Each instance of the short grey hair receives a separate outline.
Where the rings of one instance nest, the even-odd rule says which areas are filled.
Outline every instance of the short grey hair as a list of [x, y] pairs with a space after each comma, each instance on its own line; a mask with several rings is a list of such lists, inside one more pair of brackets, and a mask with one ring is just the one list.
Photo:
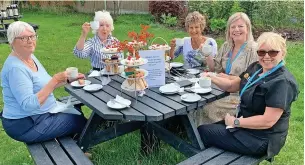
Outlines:
[[7, 36], [9, 44], [11, 45], [16, 37], [18, 37], [21, 33], [27, 29], [33, 33], [36, 34], [36, 33], [32, 26], [29, 24], [25, 22], [21, 21], [18, 21], [11, 23], [8, 28], [7, 32]]
[[[99, 11], [95, 12], [94, 22], [95, 21], [105, 21], [110, 24], [111, 31], [115, 30], [114, 29], [113, 21], [112, 17], [108, 11], [104, 10], [103, 11]], [[93, 30], [94, 33], [97, 31]]]

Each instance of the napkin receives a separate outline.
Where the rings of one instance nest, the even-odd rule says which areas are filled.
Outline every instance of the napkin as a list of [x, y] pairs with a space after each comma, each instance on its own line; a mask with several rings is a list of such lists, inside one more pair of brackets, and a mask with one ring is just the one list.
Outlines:
[[199, 84], [198, 83], [197, 81], [194, 85], [195, 86], [190, 87], [193, 89], [201, 88]]
[[51, 113], [68, 113], [72, 114], [81, 115], [81, 113], [73, 107], [73, 103], [72, 105], [70, 99], [71, 101], [70, 97], [68, 101], [66, 104], [61, 102], [56, 101], [56, 103], [57, 105], [53, 108], [50, 110], [48, 111]]
[[128, 108], [131, 103], [131, 101], [122, 97], [118, 95], [116, 95], [115, 101], [116, 101], [122, 104], [127, 106]]
[[235, 127], [230, 126], [226, 126], [226, 129], [230, 129]]
[[143, 94], [147, 93], [143, 90], [142, 91], [138, 91], [138, 96], [142, 97], [143, 96], [145, 95]]
[[96, 70], [95, 70], [93, 71], [92, 71], [88, 77], [95, 77], [100, 76], [100, 72]]
[[177, 81], [187, 80], [188, 79], [184, 77], [180, 77], [172, 76], [176, 82]]

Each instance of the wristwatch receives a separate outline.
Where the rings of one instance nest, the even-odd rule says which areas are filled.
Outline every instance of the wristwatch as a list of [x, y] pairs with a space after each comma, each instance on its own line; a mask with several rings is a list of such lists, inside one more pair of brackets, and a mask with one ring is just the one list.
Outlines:
[[234, 127], [240, 127], [240, 122], [238, 118], [235, 118], [234, 121]]

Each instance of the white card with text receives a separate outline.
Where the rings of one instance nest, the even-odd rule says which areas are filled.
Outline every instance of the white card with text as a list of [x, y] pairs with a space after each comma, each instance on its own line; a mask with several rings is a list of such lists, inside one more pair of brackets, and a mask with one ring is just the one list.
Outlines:
[[139, 51], [139, 53], [142, 58], [146, 58], [148, 61], [148, 63], [140, 67], [140, 68], [144, 69], [148, 71], [148, 76], [145, 78], [147, 82], [149, 87], [159, 87], [165, 85], [165, 51], [163, 50], [142, 50], [144, 51]]

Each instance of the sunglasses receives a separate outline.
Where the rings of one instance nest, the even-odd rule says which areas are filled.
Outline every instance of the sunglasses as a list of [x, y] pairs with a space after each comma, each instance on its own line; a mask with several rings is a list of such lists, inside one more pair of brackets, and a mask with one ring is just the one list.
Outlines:
[[266, 55], [268, 52], [268, 54], [270, 57], [274, 57], [277, 56], [280, 51], [272, 50], [268, 51], [262, 50], [258, 50], [257, 52], [258, 56], [262, 57]]

